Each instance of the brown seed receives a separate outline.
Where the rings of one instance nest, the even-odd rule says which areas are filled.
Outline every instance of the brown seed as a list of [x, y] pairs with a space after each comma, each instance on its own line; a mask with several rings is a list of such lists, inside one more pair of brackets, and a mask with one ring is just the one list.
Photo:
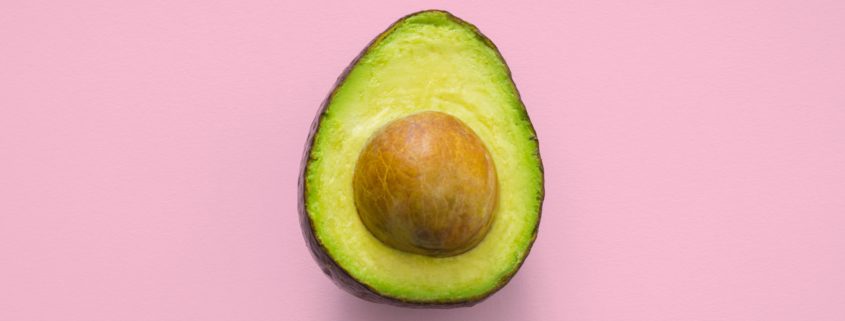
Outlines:
[[371, 233], [384, 243], [399, 250], [433, 256], [449, 256], [462, 253], [472, 248], [482, 240], [491, 226], [498, 198], [498, 183], [493, 160], [479, 137], [461, 121], [449, 114], [428, 111], [416, 114], [393, 121], [376, 132], [369, 140], [358, 158], [353, 180], [354, 199], [360, 218]]

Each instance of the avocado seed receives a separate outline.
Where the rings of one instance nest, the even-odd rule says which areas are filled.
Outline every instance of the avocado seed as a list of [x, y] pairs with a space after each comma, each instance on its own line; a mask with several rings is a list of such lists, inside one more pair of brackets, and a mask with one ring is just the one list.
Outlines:
[[491, 226], [498, 200], [498, 182], [493, 160], [480, 138], [460, 120], [446, 113], [429, 111], [415, 114], [390, 122], [371, 136], [358, 158], [353, 179], [354, 198], [358, 213], [365, 226], [377, 239], [398, 250], [432, 256], [452, 256], [468, 251], [482, 240]]

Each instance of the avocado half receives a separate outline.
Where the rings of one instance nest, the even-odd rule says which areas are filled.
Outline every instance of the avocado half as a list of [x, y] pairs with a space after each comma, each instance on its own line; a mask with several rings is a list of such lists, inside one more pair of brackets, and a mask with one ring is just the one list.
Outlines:
[[[361, 298], [374, 302], [417, 307], [453, 307], [474, 305], [504, 286], [524, 262], [537, 235], [544, 192], [543, 171], [536, 135], [507, 66], [494, 44], [474, 26], [444, 11], [428, 10], [403, 17], [374, 39], [341, 75], [313, 122], [304, 153], [299, 184], [299, 208], [301, 227], [308, 246], [323, 271], [341, 288]], [[468, 129], [483, 145], [486, 157], [495, 164], [496, 191], [494, 204], [477, 208], [492, 209], [492, 217], [474, 241], [448, 251], [409, 251], [393, 244], [373, 230], [381, 227], [364, 224], [360, 194], [370, 192], [369, 185], [357, 185], [363, 154], [385, 128], [420, 115], [445, 115], [425, 119], [454, 119]], [[424, 196], [441, 189], [437, 187], [417, 188], [412, 194], [416, 208], [428, 209]], [[441, 163], [427, 164], [429, 169], [446, 171], [472, 167], [454, 167], [448, 156]], [[463, 155], [451, 145], [448, 136], [441, 149], [448, 155]], [[387, 147], [404, 144], [395, 138], [382, 145]], [[439, 176], [445, 182], [461, 175]], [[405, 136], [421, 129], [406, 127]], [[416, 141], [405, 144], [407, 148], [419, 147]], [[406, 160], [413, 168], [413, 157]], [[415, 148], [420, 153], [431, 149]]]

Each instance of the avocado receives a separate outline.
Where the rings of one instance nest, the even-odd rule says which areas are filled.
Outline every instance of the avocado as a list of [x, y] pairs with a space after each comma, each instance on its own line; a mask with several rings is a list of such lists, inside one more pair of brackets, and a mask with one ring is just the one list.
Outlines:
[[428, 10], [403, 17], [374, 39], [342, 74], [315, 117], [306, 145], [299, 181], [299, 209], [301, 226], [306, 242], [322, 270], [341, 288], [368, 301], [415, 307], [454, 307], [475, 305], [505, 285], [521, 266], [536, 239], [544, 193], [543, 169], [536, 134], [506, 64], [494, 44], [474, 26], [444, 11]]

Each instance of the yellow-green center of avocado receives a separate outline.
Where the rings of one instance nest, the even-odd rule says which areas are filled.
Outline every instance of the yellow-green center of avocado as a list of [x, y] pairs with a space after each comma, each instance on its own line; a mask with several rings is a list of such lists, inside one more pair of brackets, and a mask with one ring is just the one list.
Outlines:
[[382, 242], [398, 250], [432, 256], [451, 256], [465, 252], [479, 243], [490, 229], [498, 199], [498, 185], [495, 167], [492, 158], [478, 136], [460, 120], [445, 113], [429, 111], [411, 115], [391, 122], [373, 134], [358, 157], [353, 180], [354, 199], [360, 218], [369, 231]]

